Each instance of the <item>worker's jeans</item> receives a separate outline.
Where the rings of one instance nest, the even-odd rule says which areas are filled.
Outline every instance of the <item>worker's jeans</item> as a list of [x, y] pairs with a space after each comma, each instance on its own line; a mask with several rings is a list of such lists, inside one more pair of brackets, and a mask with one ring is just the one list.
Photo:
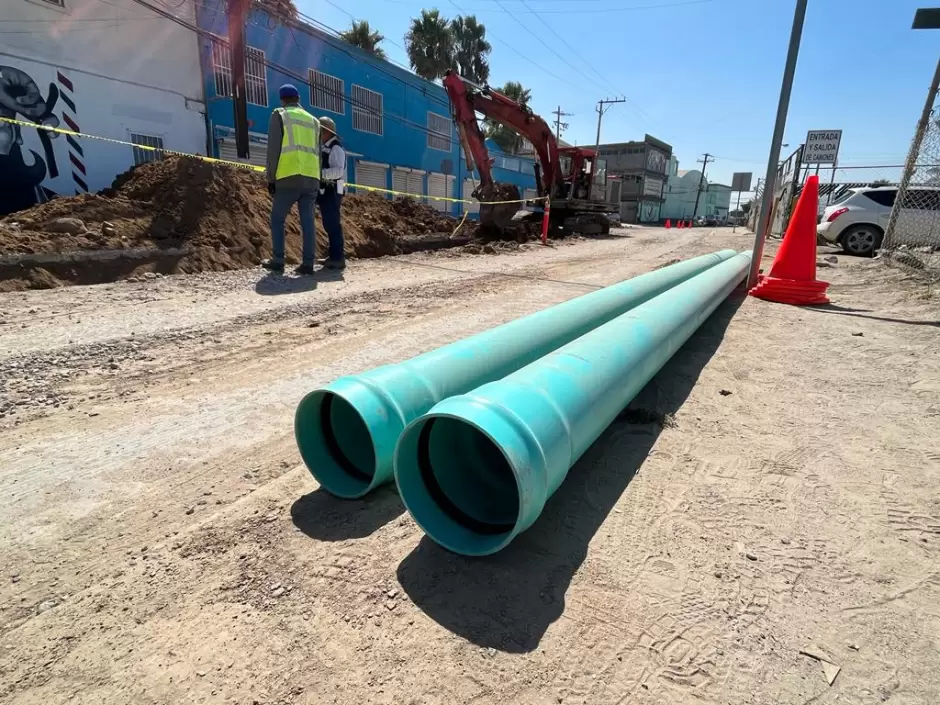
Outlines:
[[329, 242], [329, 260], [340, 263], [344, 261], [344, 244], [341, 220], [341, 204], [343, 195], [337, 193], [335, 186], [329, 184], [318, 196], [317, 202], [319, 206], [324, 228], [328, 234]]
[[313, 265], [315, 261], [315, 203], [318, 189], [313, 189], [294, 187], [287, 187], [276, 184], [276, 188], [273, 198], [271, 217], [271, 222], [273, 261], [283, 264], [285, 257], [285, 223], [293, 204], [297, 203], [302, 234], [302, 263], [306, 265]]

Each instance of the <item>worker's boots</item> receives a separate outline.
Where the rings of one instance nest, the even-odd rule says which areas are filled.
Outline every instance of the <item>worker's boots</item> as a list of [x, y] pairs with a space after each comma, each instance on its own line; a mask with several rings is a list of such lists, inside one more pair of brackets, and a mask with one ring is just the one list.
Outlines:
[[267, 270], [272, 272], [279, 273], [284, 273], [284, 263], [271, 259], [266, 259], [261, 262], [261, 266]]

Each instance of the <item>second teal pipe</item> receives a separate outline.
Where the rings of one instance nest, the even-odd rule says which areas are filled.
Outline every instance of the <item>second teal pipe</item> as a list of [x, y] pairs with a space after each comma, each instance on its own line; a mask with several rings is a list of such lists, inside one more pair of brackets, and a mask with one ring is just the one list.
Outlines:
[[342, 377], [304, 396], [295, 413], [295, 436], [301, 456], [311, 473], [327, 491], [342, 498], [357, 498], [392, 480], [395, 445], [406, 426], [444, 399], [508, 375], [616, 317], [734, 256], [734, 250], [724, 250], [666, 267], [571, 300], [399, 363], [376, 368], [358, 375]]
[[450, 550], [467, 555], [486, 555], [500, 550], [535, 522], [547, 501], [563, 482], [570, 468], [624, 408], [746, 276], [751, 254], [741, 254], [708, 270], [607, 323], [512, 374], [463, 395], [448, 397], [406, 428], [400, 439], [395, 462], [396, 479], [403, 504], [429, 537]]

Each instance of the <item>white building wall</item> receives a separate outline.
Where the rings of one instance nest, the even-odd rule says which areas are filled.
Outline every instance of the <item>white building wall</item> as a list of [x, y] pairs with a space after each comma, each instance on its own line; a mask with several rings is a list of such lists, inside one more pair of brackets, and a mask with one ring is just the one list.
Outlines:
[[[666, 186], [664, 196], [665, 200], [662, 206], [661, 213], [661, 219], [688, 219], [692, 217], [696, 196], [696, 192], [699, 186], [701, 175], [700, 171], [692, 170], [681, 176], [671, 176]], [[699, 208], [699, 215], [703, 215], [701, 202]]]
[[[64, 8], [46, 0], [2, 0], [4, 21], [0, 47], [0, 117], [54, 126], [115, 140], [132, 141], [134, 135], [170, 150], [206, 154], [205, 108], [196, 34], [128, 0], [63, 0]], [[36, 128], [0, 122], [0, 214], [24, 208], [52, 197], [99, 190], [136, 162], [134, 148], [89, 138], [73, 139], [61, 134], [44, 141]], [[194, 22], [193, 0], [188, 0], [172, 12]]]

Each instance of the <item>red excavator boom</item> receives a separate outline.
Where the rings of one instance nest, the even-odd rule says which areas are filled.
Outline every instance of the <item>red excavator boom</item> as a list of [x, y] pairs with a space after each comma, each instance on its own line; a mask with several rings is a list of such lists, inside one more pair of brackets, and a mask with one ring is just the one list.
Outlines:
[[478, 170], [481, 182], [473, 194], [480, 202], [480, 217], [482, 222], [500, 226], [507, 225], [520, 209], [521, 201], [518, 187], [512, 184], [497, 184], [493, 177], [491, 160], [478, 119], [479, 114], [512, 130], [530, 142], [538, 158], [535, 173], [538, 196], [550, 202], [552, 220], [556, 230], [588, 233], [609, 231], [609, 222], [602, 214], [613, 209], [606, 202], [606, 166], [594, 150], [572, 147], [561, 149], [548, 124], [528, 108], [485, 86], [480, 86], [450, 71], [444, 77], [443, 84], [451, 103], [453, 115], [467, 160], [468, 171]]
[[491, 170], [492, 163], [485, 142], [485, 137], [479, 125], [476, 112], [513, 130], [526, 139], [533, 145], [542, 170], [541, 175], [537, 174], [539, 195], [554, 196], [563, 196], [564, 184], [555, 137], [547, 123], [526, 107], [491, 89], [475, 85], [453, 72], [448, 72], [442, 82], [452, 104], [454, 117], [468, 161], [468, 169], [472, 170], [475, 164], [481, 179], [481, 190], [489, 191], [494, 183]]

